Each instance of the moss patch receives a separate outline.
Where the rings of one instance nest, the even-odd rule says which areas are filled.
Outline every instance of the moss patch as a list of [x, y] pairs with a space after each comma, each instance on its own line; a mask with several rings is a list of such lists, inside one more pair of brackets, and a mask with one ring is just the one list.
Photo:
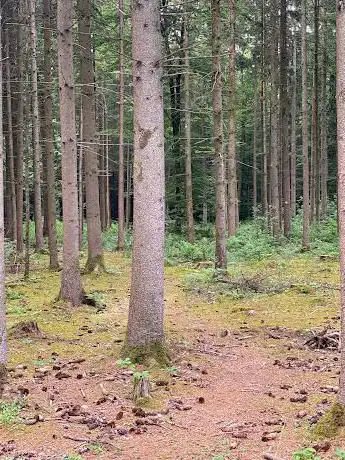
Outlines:
[[164, 366], [168, 366], [170, 362], [170, 357], [165, 343], [154, 341], [150, 343], [140, 346], [132, 346], [127, 343], [125, 343], [121, 353], [122, 356], [131, 360], [131, 362], [141, 364], [151, 364], [152, 360], [158, 364]]
[[335, 403], [331, 408], [320, 420], [315, 427], [312, 432], [313, 436], [318, 439], [332, 438], [336, 437], [338, 433], [340, 428], [345, 427], [345, 406], [339, 403]]

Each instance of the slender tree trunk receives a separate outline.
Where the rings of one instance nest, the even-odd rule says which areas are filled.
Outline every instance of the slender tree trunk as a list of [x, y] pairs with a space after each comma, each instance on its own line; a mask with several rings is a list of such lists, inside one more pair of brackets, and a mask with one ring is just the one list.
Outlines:
[[323, 23], [322, 44], [321, 49], [322, 53], [321, 78], [321, 90], [320, 105], [321, 109], [320, 118], [320, 136], [321, 140], [320, 151], [321, 149], [320, 155], [321, 197], [320, 217], [323, 219], [326, 217], [327, 213], [328, 189], [327, 191], [328, 175], [328, 159], [327, 124], [327, 66], [328, 62], [327, 57], [327, 17], [324, 7], [323, 9]]
[[124, 98], [125, 94], [124, 75], [124, 9], [123, 0], [118, 0], [119, 13], [119, 37], [120, 43], [119, 66], [119, 167], [118, 190], [118, 250], [122, 251], [124, 249], [125, 235], [125, 212], [124, 205], [125, 201], [124, 196], [124, 122]]
[[83, 169], [83, 151], [84, 153], [83, 144], [81, 140], [83, 137], [83, 118], [82, 114], [83, 110], [82, 103], [80, 103], [80, 121], [79, 146], [78, 169], [78, 195], [79, 217], [79, 246], [81, 250], [83, 238], [84, 214], [84, 192]]
[[291, 118], [291, 180], [291, 215], [294, 216], [296, 215], [296, 115], [297, 93], [297, 42], [296, 36], [294, 36], [293, 45], [293, 66], [292, 89]]
[[0, 379], [2, 381], [6, 373], [7, 355], [8, 348], [7, 345], [6, 312], [5, 274], [5, 256], [4, 233], [4, 198], [3, 194], [4, 188], [4, 175], [3, 171], [4, 155], [4, 151], [3, 147], [4, 143], [3, 134], [3, 92], [2, 69], [3, 65], [2, 52], [2, 8], [0, 8]]
[[277, 16], [278, 5], [276, 0], [272, 0], [272, 12], [274, 20], [273, 25], [273, 33], [271, 53], [271, 79], [272, 83], [271, 88], [271, 157], [270, 174], [271, 196], [271, 222], [273, 235], [276, 236], [280, 233], [280, 215], [279, 182], [278, 156], [279, 142], [279, 134], [278, 123], [279, 111], [278, 88], [279, 83], [278, 66], [278, 52], [279, 36]]
[[[208, 222], [208, 202], [207, 197], [208, 195], [207, 190], [207, 186], [203, 187], [202, 210], [202, 222], [205, 226]], [[207, 175], [207, 160], [206, 156], [203, 156], [202, 161], [202, 166], [203, 178], [206, 185]]]
[[127, 143], [127, 148], [126, 169], [126, 206], [125, 210], [126, 220], [126, 228], [127, 230], [130, 226], [131, 215], [131, 211], [132, 181], [132, 167], [130, 151], [129, 145]]
[[223, 132], [222, 101], [222, 82], [221, 61], [220, 57], [221, 51], [221, 39], [220, 0], [211, 0], [212, 16], [212, 79], [213, 85], [212, 92], [213, 114], [213, 144], [216, 167], [216, 242], [215, 265], [216, 269], [227, 270], [226, 232], [226, 195], [224, 163]]
[[228, 204], [227, 208], [228, 216], [228, 234], [231, 238], [236, 232], [237, 228], [236, 221], [237, 181], [236, 143], [236, 110], [235, 106], [236, 102], [236, 62], [235, 39], [235, 32], [236, 10], [235, 0], [229, 0], [228, 4], [229, 12], [229, 28], [230, 32], [229, 55], [229, 128], [228, 151]]
[[185, 65], [184, 74], [184, 104], [185, 124], [184, 128], [185, 136], [185, 176], [186, 198], [187, 235], [189, 242], [193, 243], [195, 238], [193, 204], [193, 194], [192, 171], [191, 135], [191, 112], [190, 89], [190, 75], [189, 52], [189, 24], [187, 0], [185, 0], [185, 12], [186, 16], [184, 20], [184, 67]]
[[23, 129], [24, 115], [23, 92], [24, 86], [23, 82], [24, 78], [23, 71], [23, 58], [25, 46], [23, 40], [23, 36], [21, 20], [22, 12], [22, 0], [20, 0], [18, 7], [18, 21], [21, 25], [16, 28], [17, 34], [17, 52], [16, 56], [17, 62], [17, 80], [16, 84], [17, 94], [15, 97], [16, 102], [15, 125], [16, 153], [16, 159], [15, 163], [16, 167], [16, 208], [17, 216], [16, 220], [17, 224], [17, 254], [19, 255], [23, 253], [23, 221], [24, 189], [23, 166], [24, 148]]
[[266, 21], [265, 19], [266, 15], [265, 0], [263, 0], [262, 5], [262, 26], [261, 35], [262, 47], [261, 51], [262, 55], [261, 64], [261, 98], [262, 136], [262, 191], [261, 195], [262, 203], [262, 211], [264, 216], [267, 217], [268, 215], [268, 174], [267, 151], [267, 143], [266, 120], [266, 77], [265, 73], [266, 47], [266, 40], [265, 33]]
[[103, 105], [99, 102], [99, 113], [100, 111], [99, 120], [99, 132], [102, 133], [99, 137], [100, 144], [99, 153], [99, 189], [100, 211], [100, 215], [101, 229], [103, 233], [106, 229], [106, 222], [105, 185], [105, 137], [104, 132], [105, 128], [105, 111]]
[[312, 172], [311, 183], [311, 214], [312, 220], [319, 221], [320, 211], [320, 172], [319, 149], [319, 0], [314, 0], [314, 68], [313, 91], [312, 114], [312, 163], [311, 168]]
[[337, 87], [336, 91], [337, 109], [337, 132], [338, 176], [338, 202], [339, 222], [340, 244], [340, 264], [341, 286], [341, 359], [339, 394], [339, 401], [344, 407], [345, 403], [345, 4], [343, 0], [337, 0], [337, 31], [336, 35], [337, 39]]
[[8, 147], [7, 158], [8, 177], [10, 182], [9, 189], [11, 212], [11, 227], [10, 234], [12, 239], [16, 244], [17, 235], [16, 231], [17, 227], [16, 218], [17, 218], [16, 207], [16, 196], [15, 177], [14, 158], [13, 137], [12, 114], [12, 102], [11, 73], [10, 44], [10, 40], [8, 28], [6, 30], [6, 37], [7, 57], [5, 65], [6, 69], [6, 89], [7, 111], [7, 125], [8, 129], [7, 138], [8, 142], [7, 143]]
[[253, 131], [253, 156], [252, 169], [253, 191], [253, 217], [256, 218], [257, 214], [257, 148], [258, 138], [257, 133], [258, 129], [258, 124], [257, 120], [258, 114], [258, 103], [255, 97], [254, 104], [254, 108]]
[[281, 91], [280, 95], [281, 105], [281, 138], [282, 146], [281, 150], [282, 160], [283, 200], [284, 232], [285, 236], [289, 236], [291, 229], [291, 195], [290, 172], [290, 161], [288, 135], [288, 109], [289, 103], [287, 83], [287, 68], [288, 64], [287, 47], [287, 0], [281, 0], [281, 13], [280, 30], [281, 34], [280, 41], [280, 69]]
[[80, 305], [83, 298], [83, 291], [79, 267], [79, 232], [78, 209], [77, 164], [76, 141], [75, 103], [73, 71], [73, 47], [72, 43], [73, 11], [73, 0], [58, 0], [57, 20], [59, 82], [60, 112], [61, 142], [62, 158], [61, 162], [62, 174], [62, 189], [64, 232], [63, 255], [63, 265], [60, 296], [63, 300], [69, 301], [74, 306]]
[[38, 89], [37, 47], [37, 35], [35, 13], [36, 15], [36, 0], [30, 0], [30, 19], [31, 41], [31, 68], [32, 75], [31, 79], [32, 85], [32, 99], [33, 121], [33, 125], [34, 169], [34, 200], [35, 222], [36, 251], [42, 251], [44, 246], [42, 210], [41, 199], [41, 159], [40, 136], [40, 123], [39, 112]]
[[303, 171], [303, 232], [302, 245], [303, 249], [308, 250], [310, 245], [309, 240], [309, 230], [310, 208], [309, 181], [309, 168], [308, 145], [308, 70], [307, 55], [308, 51], [307, 46], [306, 6], [306, 0], [302, 0], [301, 23], [301, 35], [302, 81], [302, 125]]
[[55, 190], [56, 186], [55, 179], [54, 150], [53, 127], [53, 114], [52, 95], [53, 91], [52, 76], [52, 61], [51, 57], [52, 49], [52, 28], [50, 0], [44, 0], [43, 6], [44, 26], [44, 77], [45, 81], [44, 102], [44, 121], [45, 143], [46, 162], [47, 194], [47, 209], [48, 239], [50, 258], [50, 268], [55, 269], [59, 268], [56, 229], [56, 203]]
[[80, 78], [82, 86], [81, 95], [83, 110], [83, 137], [81, 141], [84, 147], [84, 161], [86, 204], [87, 235], [88, 239], [88, 259], [86, 265], [86, 271], [91, 272], [97, 269], [104, 270], [104, 262], [101, 238], [100, 203], [99, 196], [98, 161], [98, 156], [97, 145], [95, 141], [96, 130], [95, 101], [95, 86], [94, 63], [91, 34], [91, 0], [78, 0], [80, 60]]
[[164, 124], [162, 75], [163, 71], [161, 34], [160, 27], [160, 0], [152, 0], [144, 3], [134, 2], [132, 8], [132, 38], [134, 117], [134, 211], [132, 279], [127, 334], [127, 345], [137, 355], [142, 355], [148, 352], [158, 359], [164, 342], [163, 320], [164, 316], [164, 234], [165, 220], [164, 187], [165, 174], [164, 167]]

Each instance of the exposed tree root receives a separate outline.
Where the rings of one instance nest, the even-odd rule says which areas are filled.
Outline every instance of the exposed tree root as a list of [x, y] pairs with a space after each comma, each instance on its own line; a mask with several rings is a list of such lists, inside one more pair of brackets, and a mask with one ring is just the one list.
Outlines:
[[304, 345], [306, 345], [312, 349], [328, 349], [337, 350], [339, 347], [340, 333], [336, 331], [328, 332], [328, 327], [327, 327], [318, 333], [312, 331], [313, 336], [309, 338], [305, 341]]

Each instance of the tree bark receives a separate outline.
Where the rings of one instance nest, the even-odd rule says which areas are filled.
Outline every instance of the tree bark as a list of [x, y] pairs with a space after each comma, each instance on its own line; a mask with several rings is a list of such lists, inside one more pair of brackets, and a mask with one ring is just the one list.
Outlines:
[[215, 264], [216, 269], [227, 270], [226, 230], [226, 194], [224, 162], [222, 102], [222, 80], [221, 61], [220, 57], [221, 51], [221, 39], [220, 0], [211, 0], [212, 16], [212, 81], [213, 85], [212, 92], [213, 116], [213, 146], [215, 158], [216, 170], [216, 241]]
[[230, 33], [229, 44], [229, 128], [228, 151], [228, 201], [227, 205], [228, 221], [228, 236], [231, 237], [236, 233], [237, 227], [236, 209], [237, 189], [237, 173], [236, 150], [236, 66], [235, 33], [236, 9], [235, 0], [229, 0], [228, 4], [229, 10], [229, 29]]
[[165, 222], [164, 189], [165, 176], [164, 165], [164, 126], [162, 77], [163, 59], [160, 25], [160, 0], [152, 0], [148, 2], [133, 2], [132, 11], [132, 42], [133, 76], [134, 128], [134, 210], [132, 278], [127, 335], [127, 346], [141, 353], [144, 349], [158, 357], [156, 352], [161, 349], [164, 341], [163, 319], [164, 315], [164, 238]]
[[7, 49], [7, 58], [5, 63], [6, 75], [6, 91], [7, 113], [7, 126], [8, 130], [7, 135], [7, 141], [8, 151], [6, 157], [6, 165], [8, 169], [9, 189], [9, 200], [11, 209], [11, 213], [10, 234], [11, 238], [16, 244], [17, 234], [16, 230], [17, 228], [16, 217], [17, 219], [16, 206], [15, 174], [14, 161], [13, 130], [12, 119], [12, 105], [11, 70], [10, 39], [8, 27], [5, 32], [6, 45]]
[[322, 34], [321, 59], [322, 57], [321, 74], [321, 85], [320, 108], [320, 136], [321, 140], [320, 149], [320, 172], [321, 182], [320, 186], [321, 190], [321, 197], [320, 216], [323, 220], [327, 214], [328, 191], [327, 189], [328, 179], [328, 153], [327, 112], [327, 66], [328, 62], [327, 55], [327, 17], [324, 7], [323, 9]]
[[78, 0], [78, 12], [79, 18], [78, 22], [80, 53], [80, 65], [81, 95], [83, 110], [83, 138], [81, 139], [84, 149], [84, 167], [85, 177], [86, 211], [88, 246], [88, 259], [85, 268], [87, 272], [104, 269], [104, 262], [101, 238], [100, 204], [99, 197], [98, 160], [97, 144], [95, 141], [96, 130], [95, 101], [95, 86], [94, 59], [92, 46], [91, 27], [91, 0]]
[[190, 88], [190, 74], [189, 51], [189, 24], [187, 0], [185, 0], [185, 13], [186, 15], [184, 21], [184, 44], [183, 42], [184, 50], [184, 114], [185, 118], [184, 122], [185, 142], [185, 174], [186, 206], [187, 228], [187, 235], [189, 243], [193, 243], [195, 239], [193, 204], [193, 193], [192, 170], [191, 134], [191, 111]]
[[303, 230], [302, 245], [303, 249], [308, 250], [310, 246], [309, 238], [310, 201], [309, 188], [309, 168], [308, 145], [308, 70], [307, 55], [308, 51], [307, 46], [306, 11], [306, 0], [302, 0], [301, 13], [301, 48], [302, 70], [302, 131], [303, 165]]
[[345, 406], [345, 4], [343, 0], [337, 0], [336, 26], [337, 62], [337, 81], [336, 90], [337, 112], [337, 139], [338, 171], [338, 204], [339, 222], [340, 244], [340, 264], [341, 286], [341, 360], [339, 394], [339, 402]]
[[76, 143], [75, 103], [73, 71], [73, 55], [72, 34], [73, 0], [58, 0], [57, 21], [59, 84], [60, 110], [61, 142], [62, 158], [61, 162], [62, 172], [62, 191], [64, 232], [63, 255], [63, 265], [60, 297], [64, 300], [69, 301], [74, 307], [82, 303], [83, 292], [79, 267], [79, 233], [78, 210], [77, 166]]
[[59, 269], [57, 242], [56, 229], [56, 203], [55, 190], [56, 186], [55, 179], [54, 149], [53, 128], [53, 111], [52, 96], [53, 92], [52, 75], [52, 61], [51, 57], [52, 49], [52, 32], [51, 9], [50, 0], [44, 0], [43, 5], [44, 29], [44, 77], [45, 81], [44, 92], [44, 123], [45, 143], [46, 165], [47, 193], [47, 213], [48, 239], [50, 259], [50, 269]]
[[18, 7], [18, 21], [21, 25], [16, 28], [17, 32], [17, 53], [16, 57], [17, 61], [17, 72], [16, 85], [17, 95], [15, 96], [16, 106], [14, 126], [16, 145], [16, 157], [15, 161], [16, 169], [16, 208], [17, 216], [16, 220], [17, 224], [17, 254], [21, 255], [24, 249], [23, 240], [23, 216], [24, 194], [24, 171], [23, 167], [24, 147], [23, 129], [24, 115], [24, 106], [22, 94], [23, 94], [24, 85], [23, 81], [24, 79], [23, 70], [24, 66], [23, 59], [24, 50], [25, 46], [23, 41], [22, 22], [22, 0], [20, 0]]
[[280, 233], [280, 211], [279, 188], [278, 150], [279, 146], [279, 136], [278, 123], [279, 111], [278, 88], [279, 83], [278, 66], [278, 52], [279, 36], [277, 16], [278, 5], [276, 0], [272, 0], [273, 29], [273, 34], [271, 52], [271, 160], [270, 171], [271, 201], [271, 222], [273, 235], [276, 236]]
[[7, 360], [7, 353], [8, 349], [7, 345], [6, 312], [5, 274], [5, 255], [4, 232], [4, 198], [3, 194], [4, 188], [4, 176], [3, 171], [4, 155], [4, 151], [3, 147], [4, 143], [3, 138], [3, 93], [2, 69], [3, 65], [2, 52], [2, 8], [0, 8], [0, 378], [4, 377]]
[[117, 245], [119, 251], [123, 251], [125, 242], [125, 211], [124, 206], [125, 202], [124, 191], [124, 173], [125, 175], [124, 166], [124, 106], [125, 102], [124, 98], [125, 94], [124, 75], [124, 7], [123, 0], [118, 0], [119, 28], [119, 40], [120, 44], [119, 63], [119, 165], [118, 188], [118, 241]]
[[288, 64], [287, 47], [287, 0], [281, 0], [280, 5], [281, 14], [280, 27], [280, 83], [281, 87], [280, 98], [281, 103], [280, 107], [281, 111], [281, 140], [282, 170], [282, 174], [283, 188], [282, 186], [283, 204], [284, 232], [284, 236], [289, 236], [291, 229], [291, 196], [290, 173], [290, 161], [288, 137], [288, 113], [289, 103], [287, 83], [287, 68]]
[[41, 196], [41, 159], [40, 136], [40, 123], [39, 112], [38, 89], [37, 47], [36, 12], [36, 0], [30, 0], [30, 17], [31, 47], [31, 70], [32, 74], [31, 81], [32, 85], [33, 135], [33, 144], [34, 154], [33, 158], [34, 170], [34, 202], [35, 224], [36, 251], [40, 252], [44, 249], [43, 226]]
[[294, 36], [293, 43], [293, 65], [292, 88], [291, 117], [291, 176], [290, 180], [291, 184], [291, 215], [293, 218], [296, 214], [296, 124], [297, 84], [297, 45], [296, 36]]

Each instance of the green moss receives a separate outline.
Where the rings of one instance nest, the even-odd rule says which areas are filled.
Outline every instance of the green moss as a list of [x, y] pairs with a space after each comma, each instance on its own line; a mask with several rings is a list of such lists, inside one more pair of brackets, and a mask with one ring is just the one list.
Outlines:
[[84, 274], [88, 274], [93, 272], [97, 270], [99, 272], [104, 272], [105, 270], [105, 265], [103, 253], [93, 258], [89, 257], [86, 263], [85, 268], [83, 272]]
[[154, 341], [147, 344], [139, 346], [135, 346], [129, 345], [127, 341], [122, 349], [121, 356], [129, 359], [134, 363], [143, 364], [149, 364], [153, 360], [157, 363], [162, 366], [168, 366], [170, 362], [170, 357], [165, 343]]
[[320, 420], [315, 427], [312, 433], [315, 438], [320, 439], [329, 438], [333, 438], [337, 435], [340, 428], [345, 426], [345, 406], [339, 403], [335, 403], [331, 408]]

